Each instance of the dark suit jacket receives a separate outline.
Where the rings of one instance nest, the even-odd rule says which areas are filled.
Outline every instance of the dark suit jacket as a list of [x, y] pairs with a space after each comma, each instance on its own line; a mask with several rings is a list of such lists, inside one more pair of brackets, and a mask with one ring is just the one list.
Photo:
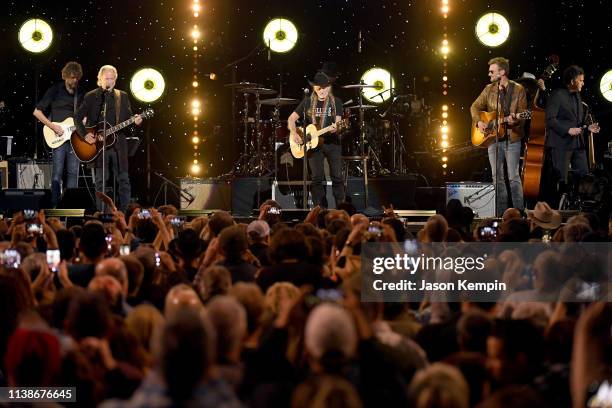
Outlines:
[[584, 111], [579, 93], [577, 94], [578, 102], [578, 109], [569, 90], [565, 88], [561, 88], [554, 91], [547, 102], [546, 111], [546, 146], [561, 149], [576, 149], [584, 147], [583, 135], [575, 136], [571, 136], [568, 132], [570, 128], [582, 126], [584, 121]]
[[[99, 123], [102, 119], [100, 112], [102, 104], [102, 88], [99, 87], [87, 93], [86, 93], [76, 115], [75, 124], [78, 134], [83, 138], [86, 134], [86, 129], [82, 122], [83, 118], [87, 117], [87, 126], [93, 126]], [[132, 116], [132, 112], [130, 102], [127, 93], [123, 91], [119, 91], [121, 100], [120, 105], [119, 122], [125, 121]], [[116, 124], [114, 107], [109, 107], [107, 101], [107, 122], [112, 125]], [[114, 94], [112, 100], [114, 104]]]

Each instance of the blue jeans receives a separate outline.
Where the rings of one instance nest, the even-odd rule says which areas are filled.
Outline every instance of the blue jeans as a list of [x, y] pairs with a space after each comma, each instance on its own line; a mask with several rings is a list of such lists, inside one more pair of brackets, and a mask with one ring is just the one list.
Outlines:
[[[497, 170], [498, 177], [497, 184], [497, 215], [501, 216], [506, 209], [509, 208], [508, 195], [504, 178], [504, 158], [506, 162], [512, 202], [514, 208], [522, 209], [524, 205], [523, 200], [523, 190], [521, 180], [519, 173], [519, 166], [521, 147], [521, 141], [518, 141], [513, 143], [504, 141], [499, 143], [498, 151]], [[495, 157], [496, 143], [492, 143], [488, 148], [488, 152], [489, 160], [492, 171], [492, 175], [494, 182], [496, 177], [495, 162]]]
[[52, 207], [56, 207], [59, 201], [61, 190], [64, 167], [66, 163], [67, 181], [66, 188], [74, 188], [78, 187], [78, 180], [79, 162], [69, 142], [66, 142], [59, 147], [52, 150], [52, 158], [53, 168], [52, 166], [51, 201]]

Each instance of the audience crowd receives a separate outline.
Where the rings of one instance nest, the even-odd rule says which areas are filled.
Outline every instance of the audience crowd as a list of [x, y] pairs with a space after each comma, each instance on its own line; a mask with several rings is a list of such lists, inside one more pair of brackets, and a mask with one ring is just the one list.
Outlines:
[[[471, 210], [452, 199], [443, 213], [431, 217], [413, 236], [406, 223], [389, 208], [381, 219], [369, 219], [346, 203], [336, 210], [314, 208], [301, 223], [284, 223], [278, 204], [269, 200], [262, 205], [259, 218], [246, 224], [223, 212], [185, 220], [172, 205], [145, 209], [134, 203], [123, 213], [104, 195], [109, 210], [79, 222], [46, 217], [43, 211], [24, 210], [0, 222], [0, 386], [76, 387], [77, 406], [130, 407], [423, 407], [612, 407], [608, 381], [612, 379], [612, 305], [605, 301], [566, 302], [551, 281], [563, 279], [563, 271], [589, 262], [551, 249], [541, 254], [530, 265], [511, 249], [488, 261], [486, 271], [517, 290], [513, 298], [490, 302], [442, 302], [427, 298], [419, 302], [390, 303], [361, 301], [361, 247], [364, 242], [551, 242], [610, 242], [611, 223], [592, 214], [579, 214], [562, 223], [560, 214], [541, 202], [528, 215], [510, 208], [500, 220], [475, 220]], [[522, 302], [521, 293], [531, 291], [546, 296], [535, 302]], [[607, 295], [608, 279], [604, 277], [600, 290]]]

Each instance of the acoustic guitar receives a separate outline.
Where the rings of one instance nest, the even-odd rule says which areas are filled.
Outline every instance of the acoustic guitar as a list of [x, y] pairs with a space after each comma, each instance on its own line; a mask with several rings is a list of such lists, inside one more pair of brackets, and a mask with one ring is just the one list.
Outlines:
[[503, 117], [500, 119], [497, 118], [497, 112], [479, 112], [479, 120], [486, 123], [486, 128], [484, 132], [481, 132], [477, 126], [473, 126], [472, 129], [471, 140], [473, 145], [479, 147], [486, 147], [495, 142], [497, 136], [501, 140], [505, 139], [507, 135], [507, 124], [513, 115], [516, 120], [525, 120], [531, 118], [531, 111], [525, 111], [509, 116]]
[[[91, 144], [85, 141], [77, 132], [73, 132], [71, 136], [71, 144], [78, 159], [83, 162], [92, 162], [101, 153], [104, 148], [104, 140], [106, 139], [105, 147], [109, 148], [115, 144], [116, 140], [115, 133], [135, 122], [136, 114], [129, 119], [114, 126], [106, 125], [106, 132], [104, 132], [104, 126], [103, 122], [99, 123], [95, 126], [90, 127], [86, 127], [86, 132], [95, 134], [95, 142]], [[153, 118], [154, 112], [150, 107], [139, 115], [144, 119]]]
[[[291, 136], [290, 139], [290, 150], [294, 158], [299, 159], [304, 157], [305, 150], [306, 151], [314, 149], [319, 145], [320, 137], [329, 132], [334, 128], [333, 124], [319, 130], [315, 124], [311, 124], [306, 127], [306, 137], [304, 137], [304, 133], [302, 129], [298, 128], [296, 130], [302, 141], [302, 143], [295, 142]], [[334, 124], [336, 125], [337, 132], [343, 131], [348, 125], [348, 119], [344, 119]]]

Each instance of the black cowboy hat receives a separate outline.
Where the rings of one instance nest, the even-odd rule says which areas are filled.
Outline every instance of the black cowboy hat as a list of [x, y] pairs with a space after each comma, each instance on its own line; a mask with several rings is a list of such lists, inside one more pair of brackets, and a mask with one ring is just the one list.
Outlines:
[[332, 62], [325, 62], [322, 67], [322, 68], [317, 71], [312, 81], [309, 82], [311, 86], [317, 86], [326, 87], [332, 84], [337, 78], [337, 67], [336, 63]]

